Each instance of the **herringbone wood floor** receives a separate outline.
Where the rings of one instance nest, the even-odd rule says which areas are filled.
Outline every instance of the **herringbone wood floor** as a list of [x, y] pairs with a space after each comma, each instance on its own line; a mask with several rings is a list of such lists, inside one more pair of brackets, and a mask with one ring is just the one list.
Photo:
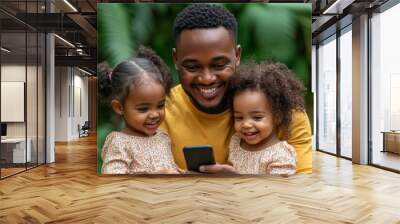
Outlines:
[[102, 177], [96, 175], [96, 149], [95, 138], [91, 137], [67, 144], [57, 144], [56, 153], [56, 163], [40, 167], [7, 179], [0, 181], [0, 223], [173, 223], [355, 223], [400, 223], [400, 175], [367, 166], [352, 165], [350, 161], [340, 159], [321, 153], [314, 153], [314, 173], [309, 175], [298, 175], [289, 178], [255, 177], [244, 176], [238, 177], [143, 177], [122, 176]]

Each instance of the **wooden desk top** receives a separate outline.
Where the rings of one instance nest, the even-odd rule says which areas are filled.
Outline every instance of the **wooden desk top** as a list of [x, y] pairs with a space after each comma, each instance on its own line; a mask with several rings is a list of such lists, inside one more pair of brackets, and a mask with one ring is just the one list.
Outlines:
[[[24, 142], [25, 140], [25, 138], [4, 138], [6, 139], [1, 139], [1, 143], [15, 143]], [[28, 137], [27, 141], [31, 140], [29, 138]]]
[[394, 134], [400, 134], [400, 131], [381, 131], [381, 133], [387, 134], [385, 133]]

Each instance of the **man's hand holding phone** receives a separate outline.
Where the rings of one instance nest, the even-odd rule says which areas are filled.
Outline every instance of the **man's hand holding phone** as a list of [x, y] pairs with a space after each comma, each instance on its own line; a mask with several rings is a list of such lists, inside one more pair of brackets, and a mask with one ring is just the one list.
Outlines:
[[183, 151], [185, 158], [188, 171], [201, 172], [199, 169], [201, 165], [211, 165], [215, 164], [215, 160], [214, 158], [212, 146], [208, 145], [201, 145], [197, 146], [187, 146], [183, 148]]
[[212, 146], [208, 145], [201, 145], [197, 146], [188, 146], [184, 147], [183, 151], [185, 158], [188, 170], [191, 171], [207, 173], [236, 173], [235, 169], [231, 166], [226, 164], [216, 164], [214, 158]]

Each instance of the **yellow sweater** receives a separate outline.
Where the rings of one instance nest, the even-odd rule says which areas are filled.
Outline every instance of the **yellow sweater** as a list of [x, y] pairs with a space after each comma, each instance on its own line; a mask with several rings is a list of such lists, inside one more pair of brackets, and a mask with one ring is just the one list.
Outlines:
[[[172, 151], [175, 161], [180, 168], [186, 169], [186, 165], [183, 153], [183, 147], [191, 145], [212, 145], [216, 162], [223, 164], [227, 162], [229, 149], [228, 148], [230, 139], [234, 132], [232, 117], [229, 110], [218, 114], [208, 114], [199, 110], [193, 105], [181, 86], [181, 84], [172, 89], [171, 93], [166, 102], [166, 117], [161, 127], [166, 130], [170, 137], [172, 142]], [[306, 173], [311, 173], [312, 169], [312, 146], [311, 131], [308, 117], [305, 112], [294, 112], [287, 139], [282, 139], [283, 136], [281, 132], [278, 135], [281, 140], [285, 140], [295, 148], [297, 153], [297, 172]]]

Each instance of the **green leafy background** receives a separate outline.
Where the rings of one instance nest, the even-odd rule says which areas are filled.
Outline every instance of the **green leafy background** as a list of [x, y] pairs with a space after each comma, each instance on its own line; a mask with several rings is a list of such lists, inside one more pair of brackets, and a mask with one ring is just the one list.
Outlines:
[[[268, 60], [278, 61], [284, 63], [297, 74], [298, 78], [302, 80], [307, 89], [306, 98], [308, 116], [312, 119], [313, 105], [311, 87], [311, 15], [312, 7], [310, 3], [249, 3], [245, 4], [221, 4], [236, 16], [238, 23], [238, 41], [242, 48], [242, 62], [251, 57], [257, 61]], [[139, 45], [144, 45], [152, 48], [165, 60], [173, 72], [175, 82], [178, 83], [178, 75], [173, 66], [171, 50], [174, 46], [172, 28], [175, 17], [188, 4], [157, 4], [151, 3], [129, 4], [114, 3], [110, 4], [100, 3], [97, 5], [98, 11], [97, 17], [98, 35], [98, 62], [107, 62], [111, 67], [115, 67], [118, 63], [131, 57]], [[110, 131], [121, 129], [122, 122], [114, 115], [106, 103], [99, 98], [97, 130], [98, 162], [98, 173], [101, 173], [101, 151], [105, 138]]]

